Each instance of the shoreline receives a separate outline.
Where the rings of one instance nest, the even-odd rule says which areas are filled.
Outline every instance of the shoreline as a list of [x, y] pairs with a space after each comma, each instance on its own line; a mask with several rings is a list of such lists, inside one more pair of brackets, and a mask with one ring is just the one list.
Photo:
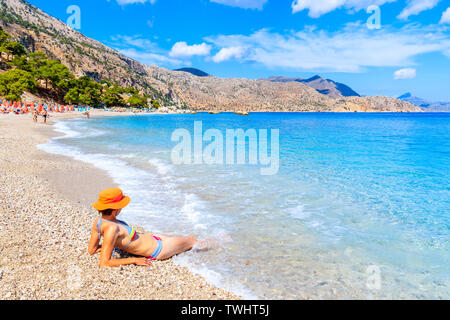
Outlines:
[[[131, 300], [238, 300], [242, 298], [208, 283], [202, 276], [194, 274], [185, 267], [177, 266], [172, 260], [154, 262], [152, 267], [123, 266], [115, 269], [99, 269], [98, 255], [90, 256], [87, 252], [87, 245], [90, 235], [90, 229], [97, 213], [88, 205], [96, 200], [99, 190], [117, 185], [107, 173], [89, 164], [68, 157], [51, 154], [36, 148], [59, 134], [53, 130], [53, 120], [83, 117], [82, 113], [53, 114], [47, 126], [43, 126], [41, 117], [38, 124], [33, 123], [30, 115], [0, 115], [0, 248], [2, 255], [0, 262], [0, 298], [9, 300], [32, 299], [69, 300], [74, 299]], [[132, 113], [115, 113], [95, 110], [90, 117], [134, 115]], [[138, 231], [143, 232], [142, 228], [137, 227]]]

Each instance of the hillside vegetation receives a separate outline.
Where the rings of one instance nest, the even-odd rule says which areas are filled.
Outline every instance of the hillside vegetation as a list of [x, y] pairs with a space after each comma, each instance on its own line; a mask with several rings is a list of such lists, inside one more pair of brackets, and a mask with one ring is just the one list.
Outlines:
[[68, 68], [58, 60], [51, 59], [42, 52], [28, 52], [22, 44], [11, 40], [11, 36], [0, 27], [0, 67], [4, 72], [0, 74], [0, 93], [5, 99], [13, 101], [21, 101], [24, 92], [37, 93], [52, 97], [55, 102], [71, 104], [95, 106], [122, 106], [143, 107], [147, 106], [150, 99], [152, 106], [159, 108], [159, 101], [151, 100], [151, 95], [145, 94], [141, 95], [136, 88], [129, 87], [123, 88], [111, 82], [105, 81], [98, 83], [86, 76], [76, 78]]

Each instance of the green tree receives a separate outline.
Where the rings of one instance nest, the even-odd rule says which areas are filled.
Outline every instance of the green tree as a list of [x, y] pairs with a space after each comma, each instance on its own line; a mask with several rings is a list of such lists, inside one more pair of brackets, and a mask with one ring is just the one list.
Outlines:
[[159, 109], [161, 107], [159, 102], [155, 100], [152, 100], [151, 102], [152, 106], [156, 109]]
[[86, 87], [84, 91], [80, 96], [80, 103], [85, 105], [96, 106], [100, 103], [101, 99], [101, 90], [96, 87], [92, 86], [90, 87]]
[[42, 52], [34, 52], [36, 53], [32, 53], [28, 54], [27, 59], [29, 65], [33, 70], [37, 70], [43, 67], [47, 62], [49, 60], [47, 56]]
[[45, 80], [43, 74], [43, 68], [47, 63], [49, 59], [44, 53], [40, 52], [30, 53], [25, 56], [19, 56], [15, 57], [11, 63], [14, 66], [18, 68], [32, 73], [37, 81]]
[[69, 88], [70, 80], [75, 79], [73, 75], [66, 66], [59, 61], [55, 60], [49, 60], [38, 69], [38, 77], [46, 81], [46, 88], [48, 88], [48, 84], [50, 81], [53, 87], [62, 91], [67, 91]]
[[36, 91], [36, 82], [32, 74], [26, 71], [17, 69], [13, 69], [0, 75], [0, 92], [6, 99], [14, 101], [21, 101], [21, 96], [25, 91], [34, 92]]
[[50, 64], [51, 64], [49, 59], [44, 53], [40, 52], [30, 53], [26, 55], [15, 56], [13, 60], [9, 64], [16, 67], [16, 68], [30, 72], [35, 76], [36, 80], [45, 80], [44, 75], [45, 72], [50, 74], [52, 72]]
[[3, 30], [4, 29], [0, 27], [0, 46], [7, 42], [9, 40], [10, 36], [10, 35]]
[[124, 89], [123, 90], [122, 92], [127, 94], [134, 95], [138, 95], [139, 93], [139, 92], [136, 88], [130, 87], [128, 87]]
[[68, 84], [69, 89], [67, 93], [64, 98], [67, 103], [74, 104], [80, 104], [94, 106], [100, 104], [101, 100], [102, 92], [102, 86], [88, 77], [84, 76], [78, 79], [70, 80]]
[[0, 60], [2, 68], [3, 68], [4, 62], [4, 56], [2, 50], [3, 45], [7, 42], [10, 37], [6, 32], [5, 33], [1, 27], [0, 28]]
[[108, 87], [112, 86], [112, 82], [104, 80], [100, 80], [102, 81], [98, 82], [102, 85], [106, 85]]
[[14, 56], [18, 56], [25, 55], [26, 51], [24, 47], [20, 44], [16, 42], [12, 41], [6, 41], [0, 46], [0, 50], [2, 53], [6, 53], [7, 57], [8, 62], [9, 61], [13, 60]]
[[123, 91], [124, 90], [116, 85], [113, 86], [109, 87], [104, 91], [102, 98], [103, 103], [107, 106], [109, 107], [116, 106], [125, 106], [125, 102], [121, 95]]
[[77, 88], [72, 88], [70, 89], [69, 89], [64, 98], [65, 101], [70, 104], [79, 104], [80, 102], [80, 90]]
[[32, 72], [33, 71], [28, 62], [28, 57], [25, 55], [21, 55], [23, 56], [15, 56], [11, 62], [9, 64], [16, 67], [16, 68], [30, 72]]
[[127, 101], [130, 106], [135, 107], [140, 107], [142, 108], [147, 106], [148, 105], [147, 100], [147, 98], [142, 96], [137, 93], [138, 94], [133, 94]]

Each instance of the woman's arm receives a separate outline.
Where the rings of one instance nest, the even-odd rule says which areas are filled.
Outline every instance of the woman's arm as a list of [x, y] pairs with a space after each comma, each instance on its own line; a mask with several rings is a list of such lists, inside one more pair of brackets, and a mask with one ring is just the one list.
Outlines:
[[96, 226], [96, 222], [94, 222], [94, 224], [91, 230], [91, 237], [89, 243], [88, 249], [88, 253], [91, 255], [93, 255], [101, 251], [101, 246], [99, 245], [100, 239]]
[[104, 237], [103, 244], [101, 249], [100, 262], [100, 267], [115, 267], [125, 265], [129, 265], [133, 264], [141, 266], [151, 266], [151, 263], [145, 258], [135, 258], [117, 259], [113, 259], [112, 255], [117, 238], [119, 227], [111, 225], [106, 227], [104, 231]]

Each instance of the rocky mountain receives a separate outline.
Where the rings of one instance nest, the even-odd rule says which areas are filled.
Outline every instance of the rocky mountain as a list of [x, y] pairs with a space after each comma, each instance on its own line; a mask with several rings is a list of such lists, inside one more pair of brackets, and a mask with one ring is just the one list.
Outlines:
[[450, 102], [433, 102], [414, 96], [410, 93], [406, 93], [397, 98], [397, 99], [408, 102], [419, 107], [423, 108], [424, 111], [429, 112], [450, 112]]
[[194, 68], [181, 68], [179, 69], [175, 69], [174, 71], [186, 72], [192, 74], [196, 76], [203, 77], [211, 76], [209, 74], [201, 70]]
[[330, 79], [326, 79], [317, 75], [307, 79], [299, 78], [277, 77], [272, 77], [268, 78], [269, 81], [276, 82], [299, 82], [307, 85], [315, 89], [320, 93], [329, 96], [333, 98], [345, 97], [356, 96], [361, 96], [352, 89], [346, 85], [341, 83], [336, 82]]
[[417, 106], [421, 107], [425, 107], [425, 108], [431, 105], [431, 103], [421, 98], [413, 96], [412, 94], [408, 92], [398, 97], [397, 99], [409, 102]]
[[[387, 97], [346, 97], [320, 94], [316, 89], [308, 86], [315, 82], [320, 83], [319, 79], [311, 80], [308, 85], [297, 81], [284, 82], [280, 81], [239, 79], [223, 79], [211, 76], [200, 77], [187, 72], [174, 71], [152, 65], [146, 66], [121, 54], [97, 41], [89, 38], [69, 27], [61, 21], [47, 14], [23, 0], [0, 0], [0, 25], [17, 41], [21, 43], [31, 52], [41, 51], [67, 65], [72, 72], [78, 76], [86, 75], [96, 80], [107, 80], [114, 81], [123, 86], [134, 86], [147, 93], [154, 93], [161, 97], [166, 105], [173, 104], [201, 111], [287, 111], [332, 112], [420, 112], [421, 109], [407, 102]], [[317, 88], [320, 90], [333, 90], [332, 85]], [[337, 84], [335, 89], [339, 90]]]
[[421, 109], [410, 104], [396, 99], [381, 96], [373, 97], [343, 97], [335, 99], [319, 93], [315, 89], [298, 82], [273, 82], [268, 80], [224, 79], [213, 77], [197, 77], [187, 73], [175, 73], [166, 69], [147, 65], [146, 70], [153, 81], [151, 85], [161, 91], [170, 83], [170, 96], [179, 97], [183, 102], [199, 111], [252, 111], [311, 112], [421, 112]]
[[47, 14], [23, 0], [0, 0], [0, 24], [4, 30], [31, 52], [42, 51], [48, 56], [59, 60], [66, 65], [77, 76], [87, 75], [95, 80], [105, 79], [116, 81], [122, 85], [146, 87], [146, 81], [142, 78], [146, 77], [144, 66], [137, 62], [120, 54], [116, 51], [95, 40], [89, 38], [69, 27], [61, 21]]

